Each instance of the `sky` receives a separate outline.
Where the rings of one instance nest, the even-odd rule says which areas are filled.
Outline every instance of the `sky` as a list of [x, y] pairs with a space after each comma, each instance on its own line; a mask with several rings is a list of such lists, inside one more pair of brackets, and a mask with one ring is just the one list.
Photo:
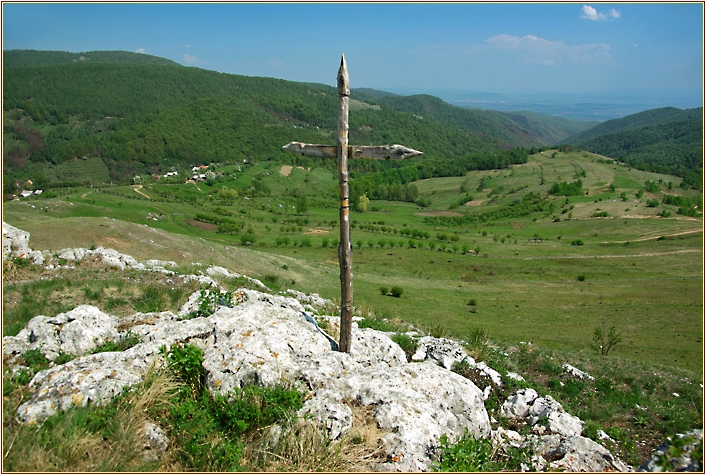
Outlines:
[[125, 50], [168, 58], [181, 64], [227, 73], [335, 85], [341, 54], [346, 56], [352, 88], [367, 87], [389, 91], [442, 89], [499, 93], [588, 93], [603, 94], [686, 95], [703, 100], [704, 4], [700, 3], [277, 3], [3, 3], [2, 49], [26, 49], [83, 52], [99, 50]]

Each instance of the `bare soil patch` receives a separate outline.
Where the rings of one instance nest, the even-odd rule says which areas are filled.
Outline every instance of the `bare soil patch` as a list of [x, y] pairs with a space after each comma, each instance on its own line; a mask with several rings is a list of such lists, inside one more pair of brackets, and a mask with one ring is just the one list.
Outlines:
[[433, 212], [422, 212], [416, 213], [416, 215], [421, 216], [445, 216], [452, 217], [463, 216], [463, 214], [455, 212], [449, 211], [435, 211]]
[[477, 206], [481, 205], [484, 201], [485, 200], [473, 200], [466, 203], [465, 206]]
[[193, 227], [196, 227], [203, 230], [210, 231], [216, 231], [218, 230], [218, 226], [214, 224], [201, 222], [196, 220], [189, 219], [184, 221], [187, 224]]
[[282, 166], [279, 173], [284, 176], [286, 177], [290, 175], [292, 171], [293, 167], [294, 166], [289, 165], [286, 165]]
[[322, 234], [329, 234], [329, 231], [327, 230], [322, 229], [318, 228], [311, 228], [309, 231], [302, 233], [305, 234], [317, 235]]

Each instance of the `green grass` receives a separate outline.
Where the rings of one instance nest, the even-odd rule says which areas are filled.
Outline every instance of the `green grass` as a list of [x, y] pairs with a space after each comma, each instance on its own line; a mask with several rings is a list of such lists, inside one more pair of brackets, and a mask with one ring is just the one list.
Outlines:
[[[587, 348], [596, 321], [618, 319], [616, 325], [628, 338], [614, 350], [622, 357], [680, 367], [699, 372], [702, 368], [702, 220], [676, 217], [676, 206], [646, 207], [646, 196], [639, 201], [634, 194], [646, 180], [678, 183], [678, 178], [599, 163], [591, 153], [544, 153], [510, 169], [472, 172], [465, 176], [416, 181], [421, 196], [432, 204], [424, 209], [407, 202], [371, 201], [372, 211], [351, 213], [355, 300], [369, 303], [389, 315], [423, 327], [442, 325], [450, 335], [465, 335], [473, 328], [484, 327], [500, 341], [531, 341], [552, 348]], [[105, 245], [142, 259], [159, 257], [185, 264], [221, 265], [260, 278], [277, 291], [291, 287], [333, 298], [340, 295], [337, 251], [330, 243], [339, 237], [335, 192], [338, 183], [332, 170], [294, 168], [288, 178], [278, 173], [282, 165], [273, 161], [226, 169], [238, 177], [213, 184], [159, 185], [173, 196], [163, 199], [148, 182], [141, 190], [153, 199], [147, 200], [129, 187], [73, 189], [68, 199], [34, 200], [35, 209], [18, 202], [5, 203], [6, 220], [32, 233], [31, 245], [36, 248]], [[573, 181], [575, 174], [587, 172], [581, 177], [588, 195], [573, 197], [547, 197], [545, 210], [521, 217], [459, 225], [429, 221], [424, 213], [447, 213], [449, 206], [461, 197], [460, 186], [467, 180], [476, 200], [483, 200], [482, 205], [456, 207], [455, 214], [481, 213], [511, 204], [529, 192], [545, 194], [554, 182]], [[97, 284], [88, 284], [84, 299], [109, 308], [129, 305], [145, 310], [175, 306], [173, 296], [135, 292], [133, 296], [98, 289]], [[199, 229], [184, 222], [200, 213], [212, 214], [215, 205], [234, 215], [227, 217], [246, 225], [233, 235]], [[218, 203], [213, 194], [222, 185], [243, 192], [255, 176], [263, 176], [273, 195], [245, 200], [242, 195], [231, 204]], [[304, 192], [312, 198], [306, 215], [296, 214], [296, 195]], [[38, 310], [27, 305], [24, 316], [4, 319], [4, 332], [13, 321], [25, 321]], [[406, 229], [427, 232], [430, 239], [411, 239], [416, 248], [410, 248]], [[380, 287], [405, 289], [400, 298], [382, 297]], [[250, 227], [256, 239], [253, 245], [243, 247], [240, 237]], [[480, 249], [479, 256], [462, 255], [460, 248]], [[655, 217], [661, 209], [671, 210], [674, 218]], [[439, 234], [459, 237], [456, 243], [437, 239]], [[611, 215], [607, 218], [590, 218], [599, 209]], [[149, 213], [164, 215], [158, 222], [146, 219]], [[276, 246], [278, 238], [289, 238], [289, 244]], [[629, 198], [625, 203], [617, 195], [625, 190]], [[467, 306], [470, 296], [483, 304]], [[483, 179], [487, 192], [475, 191]], [[674, 187], [673, 193], [696, 194]], [[616, 193], [607, 190], [610, 183], [616, 183]], [[308, 225], [292, 224], [307, 219]], [[582, 246], [570, 245], [580, 239]]]

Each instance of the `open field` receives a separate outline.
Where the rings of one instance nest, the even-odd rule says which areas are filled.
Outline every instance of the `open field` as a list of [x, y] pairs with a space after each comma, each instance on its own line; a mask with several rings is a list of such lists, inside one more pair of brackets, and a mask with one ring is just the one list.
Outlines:
[[[369, 212], [352, 214], [355, 305], [368, 304], [392, 316], [425, 328], [442, 325], [450, 335], [462, 337], [477, 328], [485, 328], [494, 339], [512, 344], [527, 340], [547, 348], [588, 352], [593, 330], [603, 318], [623, 332], [623, 342], [613, 350], [616, 356], [703, 372], [703, 219], [678, 215], [676, 205], [647, 206], [647, 200], [659, 198], [661, 193], [700, 196], [697, 192], [678, 188], [680, 179], [606, 163], [588, 152], [545, 152], [532, 156], [528, 163], [501, 170], [469, 172], [466, 176], [416, 181], [420, 196], [432, 203], [426, 209], [406, 202], [372, 201]], [[282, 164], [267, 162], [245, 166], [230, 166], [223, 170], [225, 180], [195, 184], [145, 183], [137, 194], [132, 187], [70, 189], [57, 198], [4, 203], [4, 220], [31, 233], [30, 246], [37, 249], [101, 246], [111, 247], [140, 259], [161, 258], [187, 265], [196, 262], [221, 265], [252, 276], [275, 274], [286, 286], [332, 298], [339, 296], [337, 251], [338, 223], [335, 176], [330, 170], [294, 168], [282, 175]], [[529, 193], [541, 193], [545, 207], [530, 214], [483, 220], [463, 219], [500, 209], [510, 209]], [[572, 182], [580, 178], [587, 194], [569, 197], [545, 195], [554, 182]], [[234, 222], [234, 233], [217, 233], [218, 224], [201, 222], [198, 214]], [[457, 206], [461, 185], [467, 181], [471, 191], [475, 206]], [[247, 193], [255, 177], [266, 183], [270, 193], [260, 197]], [[382, 296], [378, 288], [396, 285], [405, 289], [401, 298]], [[646, 180], [659, 182], [660, 192], [635, 196]], [[220, 200], [219, 190], [225, 186], [240, 193], [236, 199]], [[296, 213], [298, 195], [310, 198], [307, 213]], [[672, 213], [667, 219], [656, 215], [665, 209]], [[247, 233], [252, 238], [246, 246], [241, 238]], [[462, 252], [472, 248], [477, 254]]]

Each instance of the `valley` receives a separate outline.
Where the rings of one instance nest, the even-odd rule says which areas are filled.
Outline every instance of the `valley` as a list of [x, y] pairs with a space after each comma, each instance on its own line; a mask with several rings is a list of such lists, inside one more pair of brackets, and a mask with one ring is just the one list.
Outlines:
[[[615, 356], [702, 372], [702, 219], [679, 215], [677, 207], [663, 204], [660, 195], [669, 192], [668, 183], [684, 197], [700, 199], [700, 193], [679, 188], [677, 177], [636, 170], [587, 153], [550, 150], [531, 155], [527, 163], [500, 170], [473, 171], [464, 176], [415, 181], [419, 194], [429, 205], [392, 201], [372, 201], [369, 210], [352, 214], [355, 305], [375, 307], [388, 317], [426, 328], [441, 325], [450, 336], [462, 338], [478, 327], [486, 330], [493, 338], [513, 344], [528, 340], [544, 347], [589, 353], [593, 330], [603, 317], [623, 332], [625, 342], [615, 348]], [[162, 184], [162, 180], [136, 187], [123, 186], [65, 190], [66, 196], [5, 203], [5, 220], [31, 233], [33, 249], [105, 246], [143, 258], [171, 259], [185, 265], [195, 261], [232, 267], [242, 273], [273, 274], [283, 285], [335, 299], [339, 294], [337, 251], [338, 215], [335, 199], [320, 196], [335, 196], [336, 178], [330, 170], [283, 166], [275, 161], [243, 165], [225, 165], [215, 170], [222, 178], [198, 184]], [[582, 195], [568, 197], [546, 194], [552, 183], [580, 179], [585, 183]], [[177, 241], [200, 241], [200, 254], [163, 245], [164, 239], [145, 239], [157, 232]], [[129, 223], [146, 227], [136, 244], [117, 230]], [[249, 185], [256, 177], [268, 185], [270, 196], [248, 196]], [[524, 196], [538, 195], [533, 212], [515, 212]], [[382, 295], [379, 288], [397, 285], [406, 291], [399, 300]], [[646, 180], [660, 184], [660, 191], [636, 197]], [[297, 212], [297, 195], [308, 197], [307, 211]], [[219, 199], [223, 189], [235, 191], [238, 198]], [[458, 206], [459, 198], [468, 199], [473, 206]], [[232, 223], [229, 231], [217, 232], [226, 223]], [[664, 211], [671, 213], [666, 219], [657, 215]], [[473, 191], [461, 194], [461, 186]], [[659, 206], [647, 206], [655, 198]]]

